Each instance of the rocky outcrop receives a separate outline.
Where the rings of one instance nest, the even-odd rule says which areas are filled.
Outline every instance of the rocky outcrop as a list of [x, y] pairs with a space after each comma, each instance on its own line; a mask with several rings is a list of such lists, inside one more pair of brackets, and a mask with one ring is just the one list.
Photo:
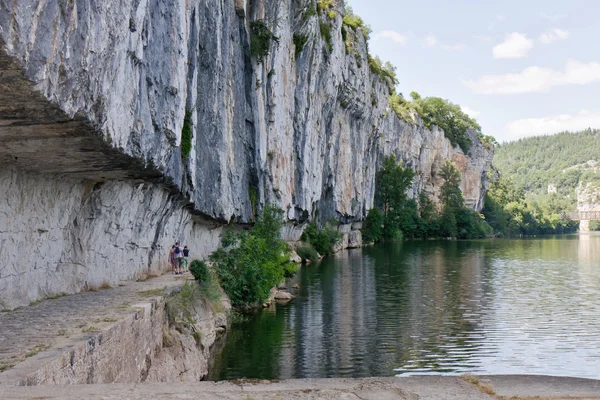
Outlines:
[[[577, 211], [584, 215], [591, 215], [593, 216], [600, 215], [600, 185], [597, 183], [586, 182], [588, 183], [581, 182], [577, 189]], [[590, 220], [580, 220], [580, 232], [590, 232]]]
[[[149, 0], [125, 2], [18, 1], [0, 0], [0, 190], [9, 194], [0, 211], [0, 301], [9, 306], [22, 305], [46, 295], [75, 291], [151, 272], [165, 262], [167, 246], [177, 237], [191, 244], [196, 256], [204, 255], [217, 244], [219, 230], [205, 221], [251, 222], [256, 209], [266, 202], [274, 202], [287, 211], [288, 227], [282, 236], [296, 241], [304, 221], [336, 219], [346, 224], [362, 220], [373, 204], [376, 171], [383, 155], [395, 154], [418, 173], [411, 194], [423, 191], [437, 196], [441, 184], [436, 174], [445, 159], [453, 159], [463, 174], [463, 189], [468, 205], [480, 210], [492, 153], [473, 135], [474, 145], [469, 155], [452, 146], [439, 129], [403, 122], [388, 108], [388, 85], [369, 70], [365, 38], [358, 32], [345, 33], [355, 38], [351, 52], [346, 47], [342, 31], [343, 0], [335, 3], [333, 16], [315, 13], [313, 0], [252, 1], [194, 0]], [[269, 54], [260, 64], [251, 54], [250, 22], [263, 20], [278, 39], [271, 42]], [[306, 38], [306, 46], [296, 49], [293, 36]], [[331, 40], [323, 36], [321, 24], [330, 28]], [[190, 142], [181, 133], [191, 129]], [[34, 248], [28, 255], [21, 249]]]

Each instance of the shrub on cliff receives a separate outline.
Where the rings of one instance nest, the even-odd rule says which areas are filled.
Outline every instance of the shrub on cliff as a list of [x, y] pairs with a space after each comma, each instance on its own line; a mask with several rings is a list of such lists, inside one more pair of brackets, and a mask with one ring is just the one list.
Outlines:
[[208, 265], [203, 261], [199, 260], [195, 260], [191, 262], [191, 263], [189, 268], [190, 272], [197, 281], [201, 282], [208, 281], [210, 277], [210, 273]]
[[314, 221], [307, 227], [303, 233], [302, 238], [303, 241], [312, 245], [319, 254], [324, 255], [332, 254], [336, 245], [339, 244], [343, 236], [343, 234], [336, 229], [326, 224], [322, 229], [319, 229]]
[[185, 114], [184, 121], [182, 129], [181, 144], [181, 152], [183, 157], [187, 157], [190, 155], [192, 148], [192, 143], [193, 135], [191, 117], [191, 112], [187, 111]]
[[213, 253], [210, 258], [219, 277], [223, 288], [228, 295], [234, 305], [252, 305], [261, 303], [268, 298], [270, 289], [278, 284], [285, 276], [291, 274], [297, 267], [291, 263], [287, 244], [279, 238], [282, 222], [283, 211], [271, 205], [267, 205], [259, 216], [254, 228], [250, 231], [236, 234], [231, 232], [226, 233], [222, 239], [222, 247]]
[[252, 56], [256, 58], [259, 63], [263, 62], [268, 55], [273, 41], [277, 43], [279, 42], [279, 38], [273, 34], [271, 30], [268, 28], [263, 20], [257, 20], [250, 23], [251, 40], [250, 45], [250, 51]]

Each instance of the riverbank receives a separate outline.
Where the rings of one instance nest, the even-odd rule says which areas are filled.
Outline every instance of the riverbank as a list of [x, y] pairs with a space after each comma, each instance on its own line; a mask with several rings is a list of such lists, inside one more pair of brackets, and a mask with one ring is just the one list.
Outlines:
[[178, 383], [162, 384], [152, 383], [140, 385], [130, 384], [55, 386], [33, 387], [2, 387], [3, 393], [6, 399], [33, 399], [37, 398], [52, 399], [121, 399], [125, 398], [133, 400], [194, 398], [200, 400], [218, 399], [229, 400], [265, 400], [274, 398], [295, 400], [310, 399], [330, 400], [337, 399], [360, 400], [470, 400], [511, 398], [523, 400], [528, 399], [548, 400], [585, 399], [600, 399], [600, 381], [583, 379], [540, 376], [524, 376], [515, 375], [482, 377], [485, 387], [467, 382], [459, 377], [421, 376], [398, 378], [334, 379], [311, 379], [272, 381], [247, 381]]

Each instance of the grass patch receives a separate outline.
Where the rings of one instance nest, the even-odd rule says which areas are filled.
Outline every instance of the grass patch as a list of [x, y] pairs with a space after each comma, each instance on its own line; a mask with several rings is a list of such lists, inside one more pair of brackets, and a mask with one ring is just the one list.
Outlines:
[[113, 318], [99, 318], [94, 321], [97, 323], [113, 323], [119, 321], [119, 319]]
[[43, 344], [45, 345], [37, 345], [31, 349], [25, 354], [25, 358], [29, 358], [34, 356], [50, 348], [50, 347], [51, 346]]
[[153, 297], [156, 296], [160, 296], [164, 294], [165, 290], [165, 288], [161, 288], [163, 289], [153, 289], [139, 292], [140, 295], [145, 296]]
[[470, 374], [465, 374], [460, 377], [462, 380], [475, 386], [484, 393], [494, 396], [496, 393], [491, 383], [484, 383], [479, 380], [480, 379], [475, 376]]
[[192, 335], [195, 341], [197, 346], [200, 347], [201, 345], [201, 333], [198, 331], [194, 331]]
[[179, 340], [177, 336], [177, 333], [172, 330], [169, 328], [165, 327], [163, 330], [163, 347], [167, 348], [172, 347], [178, 344]]
[[182, 286], [181, 286], [179, 291], [166, 298], [166, 308], [169, 325], [181, 332], [195, 325], [195, 305], [201, 298], [198, 282], [187, 282]]
[[117, 310], [129, 310], [131, 308], [131, 304], [129, 303], [124, 303], [116, 307]]

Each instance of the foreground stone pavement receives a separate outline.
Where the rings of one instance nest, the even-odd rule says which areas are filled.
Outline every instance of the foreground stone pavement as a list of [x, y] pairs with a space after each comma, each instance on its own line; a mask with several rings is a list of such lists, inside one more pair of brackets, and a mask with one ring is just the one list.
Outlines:
[[496, 395], [484, 394], [481, 386], [466, 382], [459, 377], [422, 376], [418, 377], [349, 379], [315, 379], [268, 381], [199, 382], [191, 384], [142, 384], [132, 385], [124, 384], [102, 385], [17, 387], [11, 386], [1, 387], [1, 398], [6, 399], [122, 399], [140, 400], [153, 399], [188, 399], [207, 400], [211, 399], [234, 400], [299, 399], [328, 400], [340, 399], [351, 400], [471, 400], [509, 398], [520, 399], [600, 399], [600, 381], [583, 379], [536, 376], [500, 376], [480, 377], [481, 385], [492, 384]]
[[[6, 383], [6, 377], [11, 375], [11, 369], [17, 365], [31, 371], [40, 362], [40, 358], [47, 360], [58, 354], [54, 349], [85, 341], [96, 332], [101, 331], [135, 313], [133, 306], [157, 296], [161, 289], [180, 285], [192, 276], [188, 273], [184, 275], [174, 275], [168, 274], [141, 282], [125, 282], [120, 286], [97, 291], [86, 292], [47, 300], [9, 312], [0, 313], [0, 373], [0, 384]], [[32, 364], [31, 368], [26, 368], [26, 364]]]

